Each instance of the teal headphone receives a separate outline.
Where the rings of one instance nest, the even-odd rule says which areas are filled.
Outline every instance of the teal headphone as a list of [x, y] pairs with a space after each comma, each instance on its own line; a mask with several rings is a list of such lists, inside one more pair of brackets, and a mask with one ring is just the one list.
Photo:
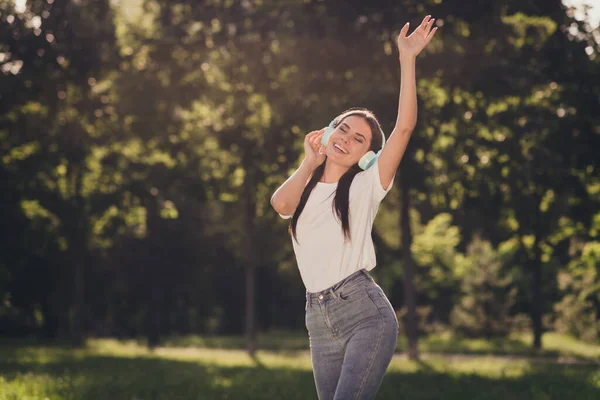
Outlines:
[[[379, 156], [386, 142], [385, 135], [381, 131], [382, 139], [382, 148], [376, 153], [370, 150], [359, 160], [358, 164], [361, 169], [365, 170], [372, 166], [375, 162]], [[342, 116], [338, 116], [333, 120], [331, 122], [327, 128], [326, 128], [321, 140], [322, 146], [327, 146], [330, 138], [335, 129], [335, 122]]]

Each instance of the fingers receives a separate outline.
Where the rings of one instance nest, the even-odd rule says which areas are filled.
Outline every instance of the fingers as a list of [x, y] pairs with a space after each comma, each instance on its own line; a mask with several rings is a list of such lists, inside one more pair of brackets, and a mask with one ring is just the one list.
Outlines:
[[323, 129], [313, 131], [307, 134], [306, 137], [307, 138], [311, 138], [320, 134], [322, 135], [324, 133], [325, 129], [326, 128], [321, 128]]
[[426, 34], [428, 33], [427, 28], [428, 26], [431, 22], [431, 15], [426, 15], [428, 16], [425, 16], [421, 23], [415, 30], [413, 33], [413, 34], [416, 32], [423, 32], [423, 30]]
[[429, 42], [433, 37], [436, 32], [437, 32], [438, 28], [439, 27], [435, 27], [426, 37], [426, 43], [430, 43]]
[[305, 141], [314, 151], [318, 150], [320, 146], [320, 142], [326, 128], [322, 128], [322, 129], [310, 132], [310, 133], [306, 135], [305, 140]]
[[430, 22], [431, 16], [432, 15], [428, 15], [426, 16], [425, 16], [422, 22], [418, 28], [425, 29], [429, 22]]
[[426, 43], [428, 43], [431, 39], [437, 30], [438, 28], [436, 27], [432, 29], [433, 25], [435, 21], [435, 18], [431, 18], [431, 15], [426, 15], [428, 16], [425, 16], [421, 23], [415, 30], [413, 34], [418, 31], [422, 33], [426, 39]]
[[317, 136], [318, 138], [319, 131], [313, 131], [311, 132], [305, 136], [305, 143], [309, 144], [312, 147], [314, 147], [314, 141]]
[[320, 144], [321, 136], [317, 134], [318, 135], [314, 135], [311, 139], [311, 146], [316, 149], [319, 145]]
[[399, 36], [404, 38], [405, 36], [406, 38], [409, 28], [409, 22], [407, 22], [401, 30]]
[[432, 27], [435, 20], [433, 18], [429, 20], [424, 29], [424, 32], [426, 37], [428, 36], [430, 32]]

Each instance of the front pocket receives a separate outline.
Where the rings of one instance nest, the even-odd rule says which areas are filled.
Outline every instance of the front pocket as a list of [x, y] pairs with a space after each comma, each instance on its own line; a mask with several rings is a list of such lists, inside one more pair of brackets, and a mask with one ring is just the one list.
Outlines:
[[369, 297], [367, 290], [363, 286], [359, 284], [360, 285], [355, 285], [348, 288], [347, 289], [342, 287], [340, 291], [337, 293], [340, 300], [344, 303], [351, 303], [362, 300]]

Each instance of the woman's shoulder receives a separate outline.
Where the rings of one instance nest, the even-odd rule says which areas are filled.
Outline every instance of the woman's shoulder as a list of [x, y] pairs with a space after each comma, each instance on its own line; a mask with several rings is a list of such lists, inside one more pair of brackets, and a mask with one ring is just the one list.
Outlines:
[[356, 174], [352, 184], [356, 183], [357, 185], [361, 185], [368, 184], [368, 182], [372, 182], [374, 174], [373, 175], [374, 169], [375, 168], [371, 167], [366, 170], [361, 171]]
[[374, 200], [378, 202], [381, 201], [390, 190], [394, 179], [392, 181], [387, 188], [383, 188], [379, 174], [378, 164], [376, 161], [371, 167], [364, 171], [359, 172], [355, 177], [356, 185], [356, 190], [358, 189], [371, 194]]

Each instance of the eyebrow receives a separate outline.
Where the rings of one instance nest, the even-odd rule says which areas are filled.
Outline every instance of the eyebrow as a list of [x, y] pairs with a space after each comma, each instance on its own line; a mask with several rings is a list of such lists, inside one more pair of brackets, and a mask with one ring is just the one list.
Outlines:
[[[345, 122], [341, 124], [344, 126], [345, 126], [345, 128], [350, 130], [351, 129], [349, 125]], [[360, 136], [366, 141], [366, 137], [365, 136], [358, 132], [355, 133]]]

